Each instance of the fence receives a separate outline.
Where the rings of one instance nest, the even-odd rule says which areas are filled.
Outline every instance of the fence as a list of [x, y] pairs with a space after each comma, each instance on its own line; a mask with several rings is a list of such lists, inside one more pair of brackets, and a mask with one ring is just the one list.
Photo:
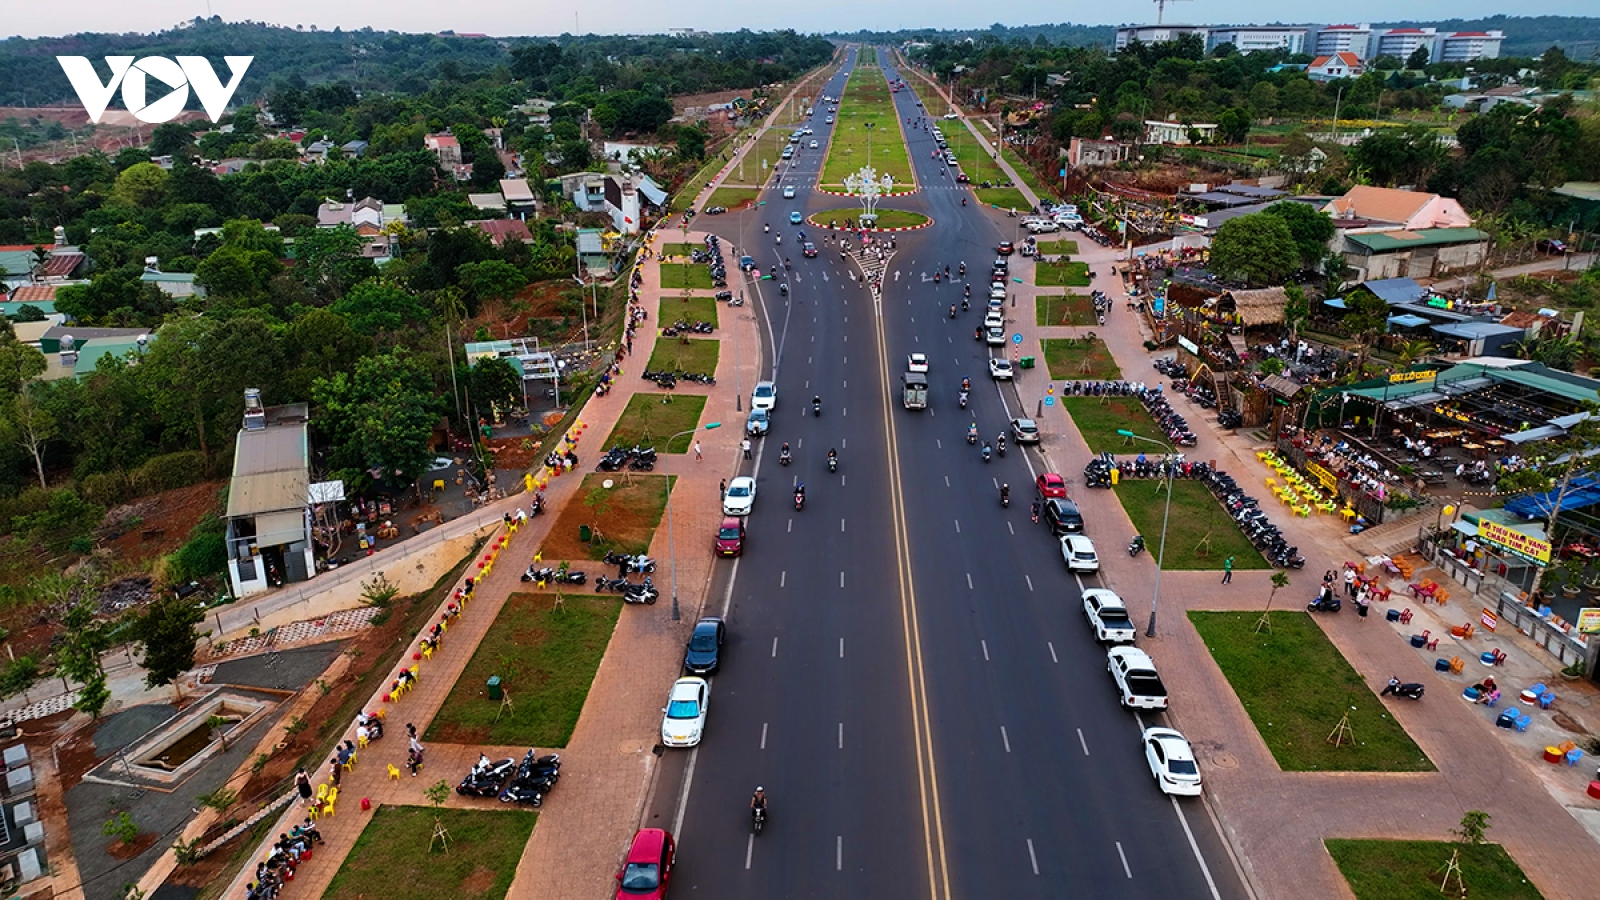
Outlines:
[[1519, 594], [1508, 591], [1501, 591], [1498, 596], [1497, 611], [1501, 621], [1510, 623], [1546, 651], [1558, 659], [1563, 667], [1569, 666], [1578, 661], [1584, 661], [1589, 672], [1595, 671], [1595, 657], [1600, 654], [1600, 641], [1582, 641], [1575, 635], [1555, 626], [1522, 603]]

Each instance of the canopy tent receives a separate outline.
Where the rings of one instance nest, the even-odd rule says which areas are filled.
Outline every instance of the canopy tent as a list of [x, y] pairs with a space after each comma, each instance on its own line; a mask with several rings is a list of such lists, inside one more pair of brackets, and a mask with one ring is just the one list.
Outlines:
[[1391, 326], [1398, 326], [1404, 328], [1414, 328], [1430, 325], [1430, 320], [1414, 314], [1397, 315], [1389, 316], [1387, 320]]
[[[1525, 520], [1546, 519], [1557, 511], [1556, 500], [1559, 489], [1549, 492], [1519, 496], [1506, 502], [1503, 509]], [[1563, 512], [1587, 507], [1600, 502], [1600, 480], [1592, 476], [1584, 476], [1573, 480], [1560, 498], [1559, 511]]]

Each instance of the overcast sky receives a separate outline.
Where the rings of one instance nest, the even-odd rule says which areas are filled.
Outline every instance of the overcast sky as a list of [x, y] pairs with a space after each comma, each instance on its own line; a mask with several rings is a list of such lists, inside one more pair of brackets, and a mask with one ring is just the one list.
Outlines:
[[[196, 16], [219, 15], [229, 20], [259, 20], [275, 24], [429, 32], [448, 30], [506, 36], [582, 33], [647, 33], [682, 26], [714, 31], [785, 28], [807, 31], [927, 27], [960, 28], [984, 27], [997, 20], [996, 8], [966, 0], [802, 0], [788, 3], [715, 1], [694, 3], [653, 0], [543, 0], [443, 2], [436, 0], [271, 0], [79, 0], [61, 4], [5, 0], [0, 34], [32, 37], [83, 32], [155, 32]], [[1349, 0], [1334, 4], [1305, 6], [1300, 12], [1328, 24], [1335, 15], [1341, 23], [1444, 16], [1471, 17], [1517, 12], [1550, 15], [1594, 15], [1598, 9], [1592, 0], [1543, 0], [1537, 10], [1515, 7], [1504, 0], [1456, 0], [1450, 4], [1419, 0]], [[1090, 24], [1154, 23], [1154, 2], [1105, 3], [1070, 0], [1064, 3], [1008, 6], [997, 18], [1006, 25], [1067, 21]], [[1165, 21], [1204, 24], [1260, 24], [1284, 20], [1285, 3], [1266, 0], [1193, 0], [1169, 5]]]

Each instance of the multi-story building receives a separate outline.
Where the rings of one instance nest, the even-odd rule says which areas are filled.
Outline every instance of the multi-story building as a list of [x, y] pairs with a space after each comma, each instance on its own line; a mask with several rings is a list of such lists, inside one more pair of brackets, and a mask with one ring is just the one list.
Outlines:
[[1331, 56], [1343, 53], [1351, 53], [1364, 60], [1367, 55], [1372, 34], [1372, 27], [1367, 24], [1337, 24], [1317, 28], [1310, 38], [1306, 51], [1316, 56]]
[[1202, 43], [1206, 42], [1210, 29], [1204, 26], [1178, 25], [1147, 25], [1145, 26], [1126, 26], [1118, 29], [1115, 46], [1117, 50], [1123, 49], [1131, 42], [1136, 40], [1144, 44], [1153, 44], [1177, 41], [1182, 35], [1195, 34], [1200, 36]]
[[1504, 32], [1497, 30], [1485, 32], [1456, 32], [1441, 34], [1438, 39], [1436, 52], [1432, 55], [1435, 62], [1465, 62], [1480, 59], [1499, 58], [1501, 45], [1504, 39]]
[[1405, 62], [1417, 49], [1427, 49], [1431, 61], [1436, 60], [1437, 29], [1431, 28], [1399, 28], [1379, 30], [1373, 34], [1368, 58], [1390, 56]]
[[1265, 50], [1284, 49], [1297, 54], [1305, 51], [1308, 29], [1303, 26], [1227, 26], [1209, 29], [1208, 51], [1224, 44], [1231, 44], [1242, 54]]

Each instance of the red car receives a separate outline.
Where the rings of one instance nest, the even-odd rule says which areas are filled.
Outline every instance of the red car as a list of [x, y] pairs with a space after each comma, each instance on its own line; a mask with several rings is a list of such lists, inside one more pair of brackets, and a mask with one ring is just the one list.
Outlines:
[[626, 856], [623, 870], [616, 875], [620, 885], [615, 895], [616, 900], [634, 900], [638, 898], [651, 898], [657, 900], [666, 896], [675, 854], [675, 844], [669, 832], [658, 828], [645, 828], [637, 832]]
[[1058, 473], [1049, 472], [1039, 475], [1036, 481], [1036, 487], [1039, 495], [1044, 498], [1057, 498], [1066, 499], [1068, 495], [1064, 479]]
[[1010, 241], [1001, 241], [997, 248], [997, 252], [1003, 256], [1012, 254], [1014, 251], [1014, 244]]
[[803, 255], [808, 258], [814, 258], [818, 256], [818, 251], [813, 243], [808, 242], [803, 245]]
[[717, 555], [727, 557], [736, 557], [741, 555], [746, 534], [743, 519], [739, 517], [730, 516], [723, 519], [719, 528], [715, 543], [715, 548]]

